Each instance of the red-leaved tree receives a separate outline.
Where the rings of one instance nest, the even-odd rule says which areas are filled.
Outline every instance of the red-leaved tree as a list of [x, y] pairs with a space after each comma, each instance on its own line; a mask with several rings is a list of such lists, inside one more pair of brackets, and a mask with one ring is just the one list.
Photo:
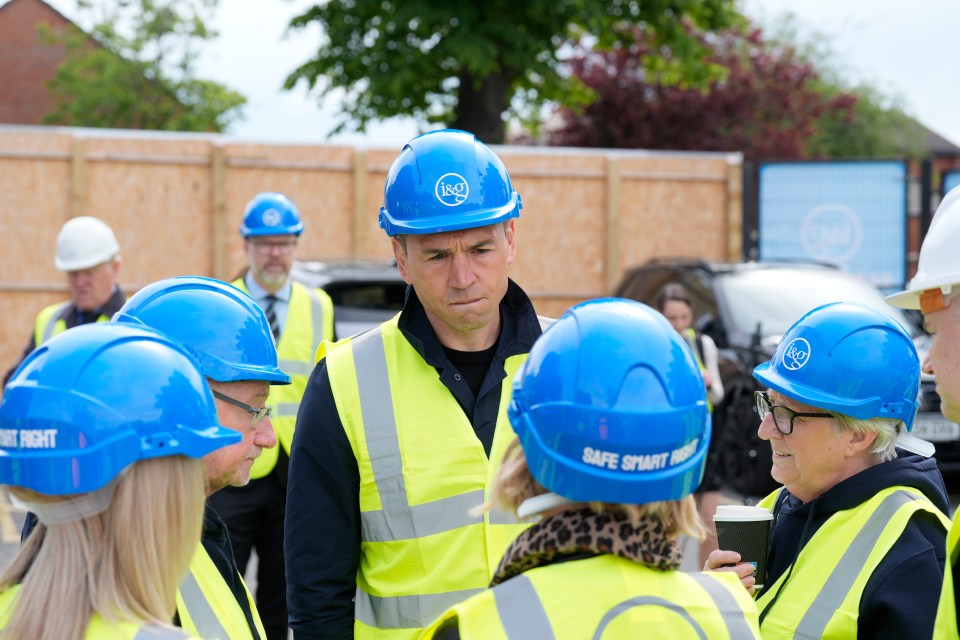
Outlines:
[[568, 109], [557, 109], [554, 121], [545, 136], [548, 144], [567, 146], [722, 151], [742, 151], [747, 158], [803, 159], [809, 156], [804, 145], [814, 133], [818, 119], [828, 114], [835, 120], [852, 120], [859, 97], [849, 92], [826, 92], [814, 66], [802, 59], [792, 47], [766, 41], [759, 29], [711, 33], [700, 36], [714, 49], [713, 60], [730, 70], [725, 79], [712, 82], [706, 91], [663, 85], [649, 78], [641, 62], [650, 49], [640, 29], [635, 30], [635, 43], [604, 53], [579, 46], [570, 60], [572, 71], [586, 86], [596, 92], [597, 99], [577, 113]]

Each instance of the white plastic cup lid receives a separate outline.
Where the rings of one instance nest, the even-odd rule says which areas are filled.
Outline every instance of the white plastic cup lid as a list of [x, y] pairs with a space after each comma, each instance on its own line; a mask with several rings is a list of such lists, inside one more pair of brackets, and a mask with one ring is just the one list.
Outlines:
[[750, 521], [773, 520], [773, 513], [762, 507], [739, 505], [719, 505], [713, 519], [715, 521]]

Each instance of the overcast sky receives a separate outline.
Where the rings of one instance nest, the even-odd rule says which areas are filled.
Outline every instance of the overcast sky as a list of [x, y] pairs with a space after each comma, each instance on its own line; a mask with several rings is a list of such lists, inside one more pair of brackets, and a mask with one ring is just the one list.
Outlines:
[[[913, 116], [938, 133], [960, 145], [960, 85], [952, 58], [960, 16], [960, 1], [945, 0], [744, 0], [744, 12], [765, 24], [775, 23], [779, 14], [789, 11], [796, 15], [799, 27], [807, 32], [824, 34], [836, 56], [836, 66], [844, 71], [845, 77], [866, 80], [887, 94], [900, 96]], [[319, 40], [316, 28], [286, 34], [289, 19], [315, 3], [310, 0], [221, 0], [214, 26], [221, 32], [218, 39], [206, 45], [198, 69], [198, 76], [219, 81], [247, 96], [246, 120], [235, 124], [230, 134], [246, 139], [321, 142], [333, 126], [336, 98], [328, 98], [322, 107], [302, 86], [292, 91], [281, 90], [285, 76], [310, 57]], [[372, 126], [367, 134], [347, 133], [332, 139], [336, 141], [388, 146], [401, 144], [417, 133], [416, 125], [408, 120], [402, 119]], [[76, 17], [75, 0], [46, 0], [72, 19]]]

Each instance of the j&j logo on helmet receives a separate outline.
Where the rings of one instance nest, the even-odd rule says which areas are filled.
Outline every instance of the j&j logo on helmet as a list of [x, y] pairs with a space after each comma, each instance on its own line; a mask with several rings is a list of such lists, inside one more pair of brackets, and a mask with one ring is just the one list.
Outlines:
[[447, 206], [457, 206], [463, 203], [469, 195], [469, 186], [466, 180], [458, 174], [454, 173], [447, 173], [440, 177], [437, 182], [435, 188], [435, 193], [438, 200], [443, 204]]
[[277, 210], [273, 208], [268, 208], [262, 215], [262, 221], [263, 225], [271, 227], [280, 225], [282, 219], [282, 214]]
[[784, 367], [789, 370], [797, 370], [803, 367], [808, 361], [810, 356], [811, 350], [809, 343], [804, 338], [796, 338], [788, 344], [783, 353], [782, 360]]

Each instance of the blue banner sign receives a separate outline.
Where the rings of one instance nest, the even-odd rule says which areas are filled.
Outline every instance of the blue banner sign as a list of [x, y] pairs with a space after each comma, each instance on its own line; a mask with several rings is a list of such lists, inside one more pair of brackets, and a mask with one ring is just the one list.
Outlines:
[[942, 178], [942, 193], [944, 195], [954, 188], [960, 185], [960, 170], [954, 169], [943, 172]]
[[759, 254], [761, 260], [796, 259], [832, 263], [865, 277], [882, 289], [890, 291], [904, 287], [906, 264], [906, 199], [907, 169], [904, 162], [895, 161], [772, 163], [761, 165], [759, 177]]

